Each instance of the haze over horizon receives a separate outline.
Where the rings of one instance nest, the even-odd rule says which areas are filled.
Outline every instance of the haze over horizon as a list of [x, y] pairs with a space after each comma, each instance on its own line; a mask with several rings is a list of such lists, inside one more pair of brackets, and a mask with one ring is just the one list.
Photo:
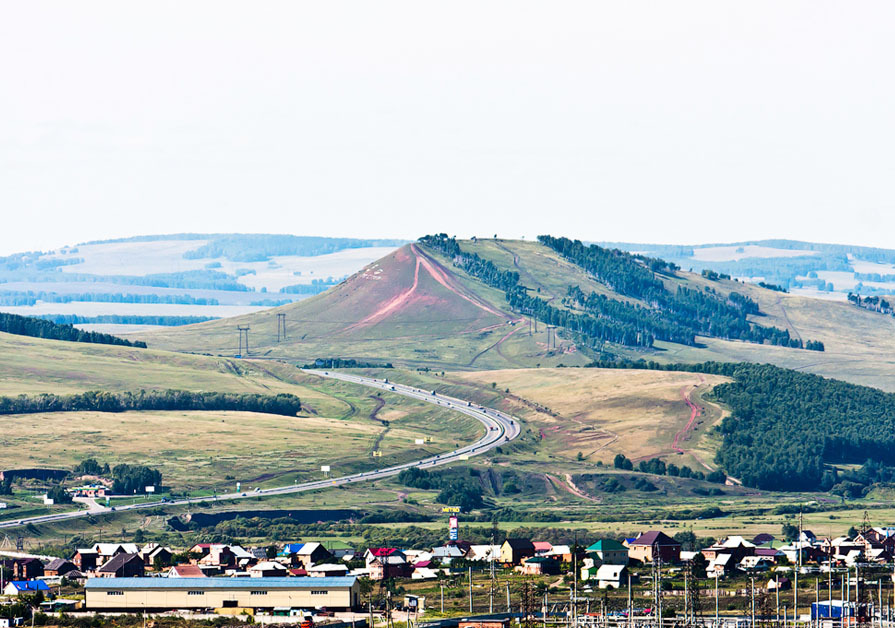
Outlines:
[[587, 240], [688, 244], [779, 238], [895, 248], [895, 192], [889, 182], [895, 166], [895, 87], [885, 78], [895, 47], [890, 32], [895, 6], [883, 2], [841, 3], [803, 1], [788, 3], [564, 3], [557, 5], [456, 3], [443, 7], [407, 2], [243, 5], [229, 2], [127, 4], [43, 2], [11, 3], [0, 9], [0, 79], [8, 89], [0, 104], [0, 201], [5, 220], [0, 236], [0, 255], [115, 237], [178, 232], [233, 232], [413, 239], [431, 232], [515, 238], [549, 232]]

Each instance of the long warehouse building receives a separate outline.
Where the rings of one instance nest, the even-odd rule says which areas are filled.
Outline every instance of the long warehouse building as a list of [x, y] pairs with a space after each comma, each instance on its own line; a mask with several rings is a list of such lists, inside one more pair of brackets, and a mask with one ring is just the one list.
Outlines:
[[350, 610], [359, 605], [359, 592], [356, 576], [339, 577], [276, 577], [254, 578], [211, 577], [183, 578], [92, 578], [87, 581], [85, 607], [90, 610], [105, 611], [164, 611], [176, 609], [213, 609], [222, 608], [271, 609], [276, 608]]

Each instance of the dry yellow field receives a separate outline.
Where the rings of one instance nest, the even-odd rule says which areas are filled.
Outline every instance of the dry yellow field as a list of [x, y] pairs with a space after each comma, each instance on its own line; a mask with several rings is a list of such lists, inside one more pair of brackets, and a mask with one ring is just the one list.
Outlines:
[[[434, 452], [452, 449], [457, 439], [475, 438], [475, 428], [470, 430], [464, 417], [435, 408], [425, 419], [416, 412], [386, 405], [377, 416], [390, 422], [388, 426], [361, 416], [346, 419], [312, 416], [291, 417], [247, 412], [178, 412], [148, 411], [117, 413], [78, 412], [4, 416], [0, 442], [0, 468], [33, 467], [71, 468], [88, 456], [107, 463], [147, 464], [162, 471], [165, 484], [179, 490], [225, 486], [231, 477], [245, 483], [273, 480], [281, 485], [283, 474], [290, 474], [288, 481], [318, 478], [320, 465], [331, 465], [335, 474], [342, 474], [362, 466], [372, 468], [387, 460], [425, 455], [423, 450]], [[432, 441], [424, 446], [416, 445], [414, 440], [428, 435]], [[383, 452], [383, 458], [371, 458], [374, 447]]]
[[694, 430], [686, 430], [691, 413], [683, 395], [697, 395], [726, 379], [722, 377], [691, 373], [636, 370], [595, 369], [518, 369], [471, 373], [451, 373], [451, 379], [489, 389], [496, 383], [496, 390], [510, 389], [510, 399], [515, 399], [529, 426], [541, 433], [543, 446], [554, 454], [573, 459], [581, 452], [588, 462], [610, 462], [618, 452], [634, 460], [661, 455], [678, 464], [691, 464], [692, 455], [677, 456], [671, 446], [679, 433], [679, 447], [689, 453], [694, 451], [702, 462], [711, 464], [712, 446], [701, 438], [708, 428], [722, 419], [721, 409], [694, 398], [699, 405], [705, 406], [705, 415], [697, 417]]

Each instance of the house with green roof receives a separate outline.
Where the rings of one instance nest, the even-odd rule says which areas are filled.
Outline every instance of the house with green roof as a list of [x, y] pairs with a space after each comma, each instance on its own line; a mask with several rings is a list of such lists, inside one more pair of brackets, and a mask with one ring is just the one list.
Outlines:
[[600, 539], [585, 550], [594, 560], [595, 566], [606, 565], [628, 565], [628, 549], [619, 542], [613, 539]]

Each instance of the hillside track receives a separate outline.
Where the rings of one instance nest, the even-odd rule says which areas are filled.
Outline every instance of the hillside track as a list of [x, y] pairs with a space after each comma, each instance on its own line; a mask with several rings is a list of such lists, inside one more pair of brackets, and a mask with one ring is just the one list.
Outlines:
[[680, 393], [682, 399], [686, 404], [690, 411], [690, 415], [688, 423], [680, 430], [675, 435], [672, 444], [672, 450], [680, 454], [685, 453], [684, 449], [680, 447], [680, 444], [696, 425], [697, 418], [703, 414], [704, 409], [693, 402], [691, 398], [692, 389], [705, 383], [705, 379], [700, 373], [699, 377], [700, 383], [694, 386], [688, 385], [681, 388]]
[[99, 517], [118, 512], [156, 508], [164, 508], [229, 500], [236, 500], [319, 490], [392, 477], [409, 468], [431, 469], [480, 455], [518, 437], [521, 431], [521, 425], [519, 419], [503, 412], [467, 401], [384, 380], [330, 371], [306, 370], [307, 373], [397, 394], [465, 414], [480, 422], [485, 428], [485, 434], [475, 442], [446, 453], [373, 471], [267, 489], [258, 489], [249, 493], [232, 493], [206, 497], [146, 502], [98, 511], [80, 510], [0, 522], [0, 529], [55, 522], [87, 517]]

